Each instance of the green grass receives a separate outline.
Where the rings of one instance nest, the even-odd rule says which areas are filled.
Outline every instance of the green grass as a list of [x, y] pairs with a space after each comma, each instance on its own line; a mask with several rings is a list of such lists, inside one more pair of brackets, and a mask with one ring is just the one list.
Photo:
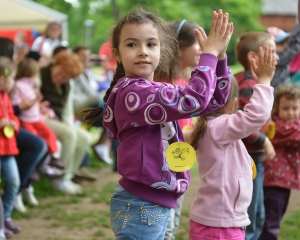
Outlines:
[[288, 216], [283, 220], [279, 234], [279, 239], [282, 240], [299, 240], [300, 238], [300, 209]]
[[228, 66], [230, 67], [233, 74], [235, 74], [241, 71], [243, 71], [243, 67], [239, 64], [235, 64], [235, 65]]

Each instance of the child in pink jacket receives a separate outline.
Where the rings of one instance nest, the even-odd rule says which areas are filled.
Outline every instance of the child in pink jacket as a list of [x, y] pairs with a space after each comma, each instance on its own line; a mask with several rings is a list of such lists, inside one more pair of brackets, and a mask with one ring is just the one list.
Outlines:
[[252, 161], [241, 139], [247, 136], [261, 127], [269, 119], [273, 102], [273, 88], [269, 86], [274, 73], [277, 55], [272, 53], [272, 48], [265, 45], [264, 50], [260, 48], [257, 61], [252, 60], [252, 74], [257, 77], [257, 83], [253, 89], [253, 94], [249, 103], [244, 107], [244, 111], [236, 111], [238, 106], [237, 102], [239, 89], [238, 84], [234, 78], [231, 84], [231, 90], [225, 106], [205, 116], [201, 116], [196, 125], [192, 137], [191, 145], [197, 150], [197, 160], [199, 164], [199, 174], [201, 179], [197, 194], [190, 211], [190, 228], [189, 232], [191, 239], [196, 240], [211, 239], [220, 240], [226, 239], [245, 240], [245, 227], [251, 223], [246, 210], [250, 204], [252, 195]]

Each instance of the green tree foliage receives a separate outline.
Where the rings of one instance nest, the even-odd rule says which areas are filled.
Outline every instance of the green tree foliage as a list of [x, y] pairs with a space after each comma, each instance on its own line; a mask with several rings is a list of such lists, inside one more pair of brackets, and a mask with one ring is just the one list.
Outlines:
[[92, 42], [90, 46], [93, 52], [98, 52], [99, 46], [109, 38], [110, 29], [118, 19], [123, 16], [128, 12], [140, 6], [146, 7], [149, 10], [158, 14], [167, 21], [186, 19], [196, 22], [205, 29], [208, 34], [211, 21], [211, 14], [213, 10], [221, 9], [225, 12], [230, 13], [230, 21], [234, 22], [235, 31], [228, 50], [229, 58], [229, 63], [234, 63], [234, 44], [236, 39], [242, 32], [249, 31], [261, 31], [262, 27], [259, 22], [262, 8], [263, 0], [125, 0], [77, 0], [77, 2], [72, 4], [63, 0], [33, 0], [39, 3], [66, 14], [69, 16], [69, 42], [71, 47], [80, 44], [84, 44], [85, 38], [85, 31], [84, 20], [89, 19], [94, 21]]

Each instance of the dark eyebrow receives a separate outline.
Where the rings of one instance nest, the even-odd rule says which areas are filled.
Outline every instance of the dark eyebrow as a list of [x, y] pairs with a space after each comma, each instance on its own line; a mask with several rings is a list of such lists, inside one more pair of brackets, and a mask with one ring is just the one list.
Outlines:
[[[134, 38], [128, 38], [124, 40], [124, 42], [127, 41], [138, 41], [138, 39]], [[153, 37], [152, 38], [148, 38], [147, 41], [149, 41], [154, 40], [159, 41], [157, 38]]]

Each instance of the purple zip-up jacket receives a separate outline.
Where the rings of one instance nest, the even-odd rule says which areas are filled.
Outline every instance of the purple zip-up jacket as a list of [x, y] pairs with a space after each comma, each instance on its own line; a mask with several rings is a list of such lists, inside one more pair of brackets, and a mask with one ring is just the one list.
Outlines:
[[188, 86], [175, 86], [165, 83], [151, 82], [147, 80], [138, 78], [124, 77], [119, 80], [111, 92], [104, 111], [103, 124], [110, 138], [122, 142], [118, 148], [118, 169], [121, 176], [119, 183], [125, 190], [139, 198], [149, 202], [174, 209], [177, 205], [177, 199], [186, 191], [189, 184], [190, 176], [189, 171], [175, 173], [170, 170], [166, 159], [164, 146], [166, 143], [185, 142], [180, 126], [176, 120], [206, 114], [223, 106], [226, 102], [230, 89], [231, 72], [227, 65], [227, 59], [219, 61], [214, 55], [202, 53], [198, 66], [194, 68]]

